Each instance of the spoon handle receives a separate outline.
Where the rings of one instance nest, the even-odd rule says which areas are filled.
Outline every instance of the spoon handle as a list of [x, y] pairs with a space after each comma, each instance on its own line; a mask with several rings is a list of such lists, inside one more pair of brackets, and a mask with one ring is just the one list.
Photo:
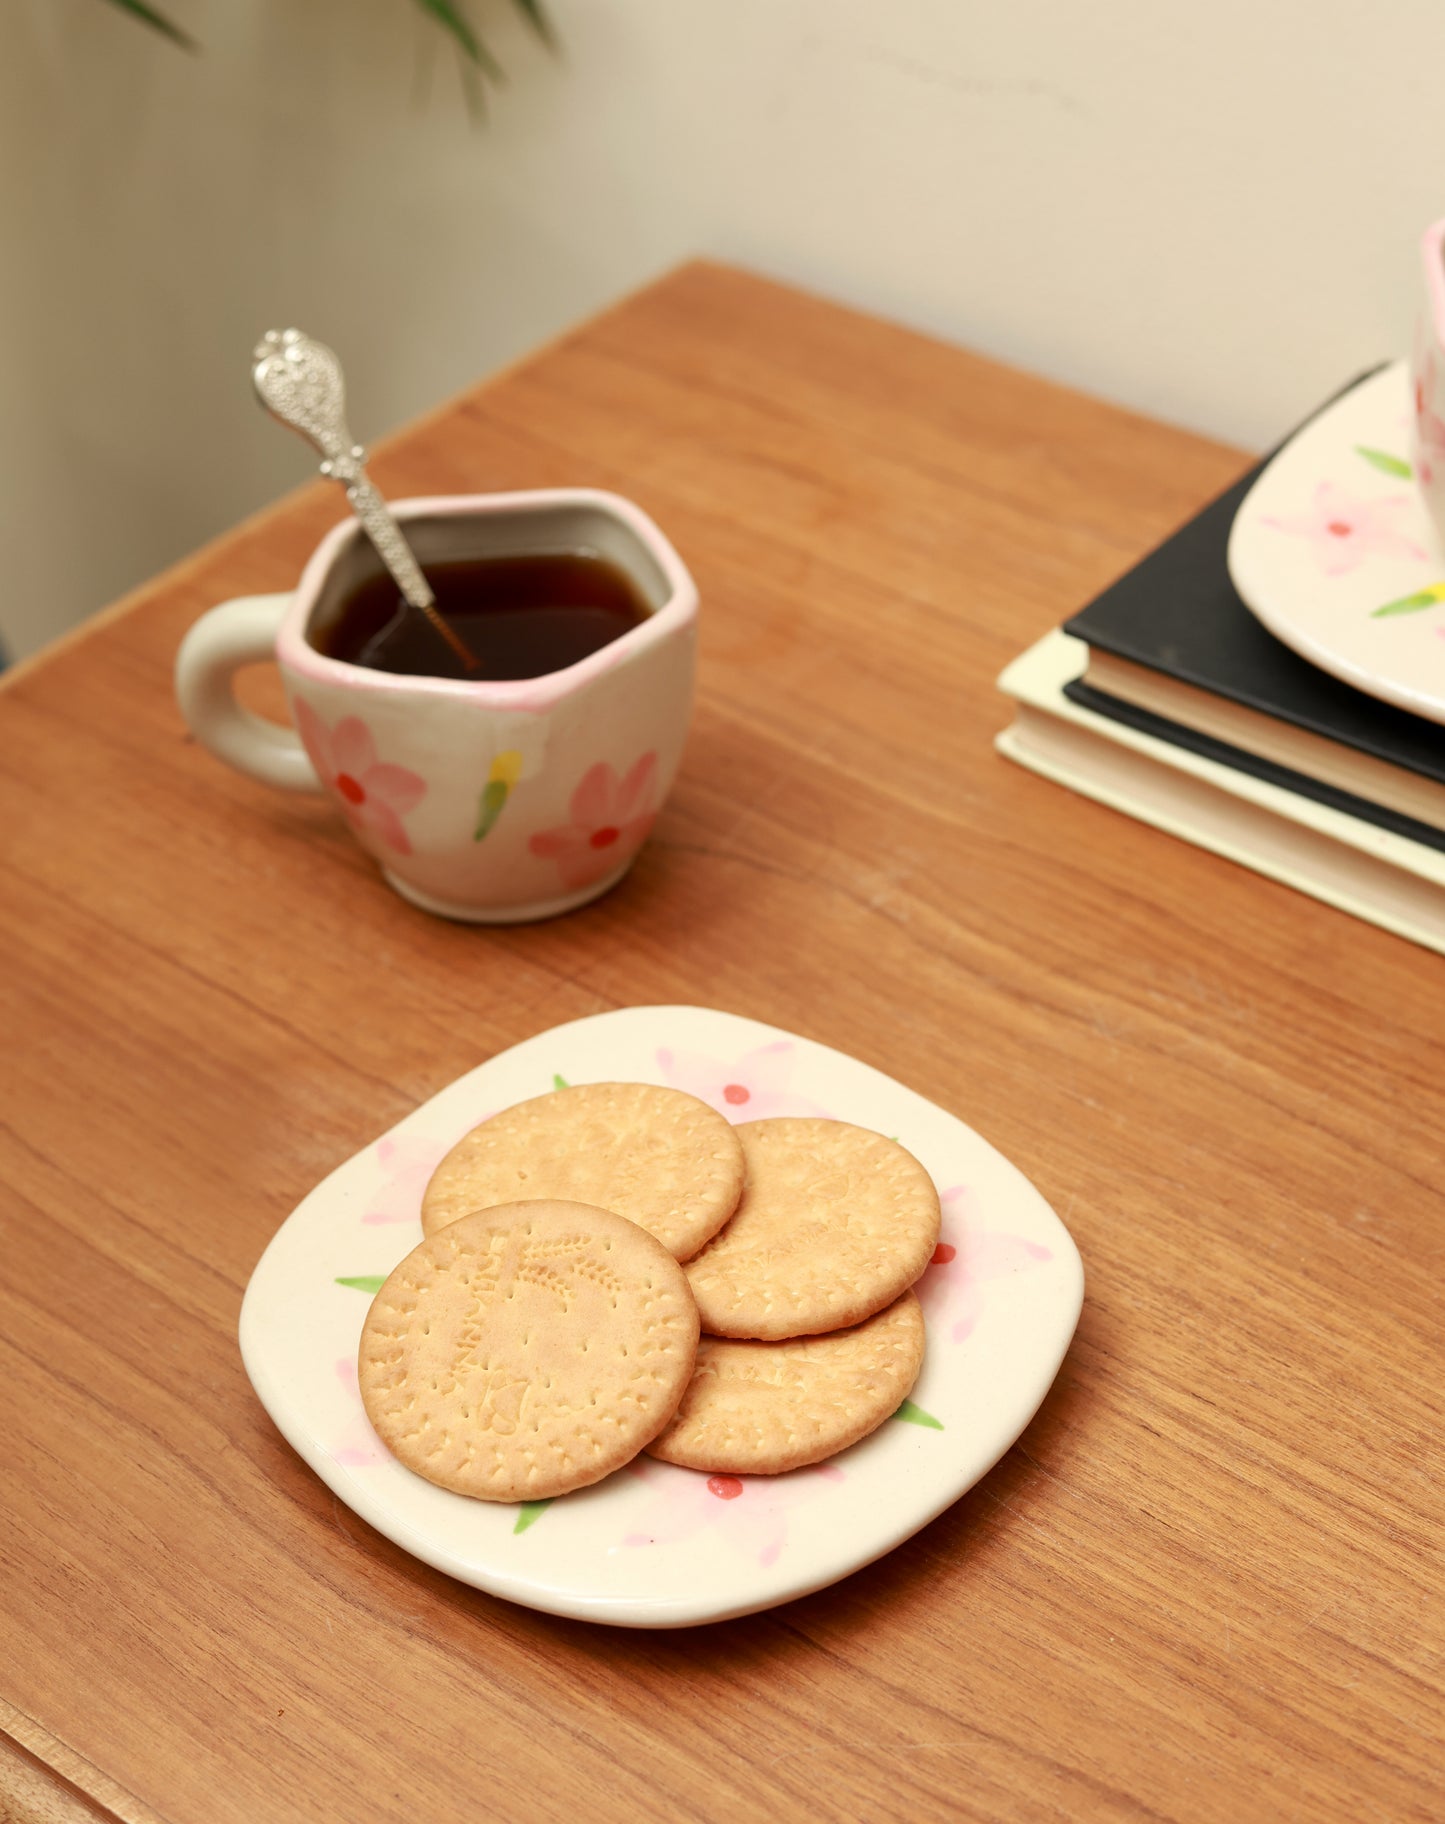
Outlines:
[[435, 596], [390, 509], [365, 472], [365, 449], [353, 440], [345, 419], [344, 379], [338, 357], [328, 348], [294, 328], [268, 331], [253, 352], [253, 385], [262, 404], [273, 416], [305, 437], [322, 456], [321, 473], [345, 486], [350, 504], [406, 602], [422, 612], [468, 670], [477, 670], [478, 662], [436, 608]]
[[363, 459], [357, 459], [354, 476], [339, 472], [335, 463], [331, 464], [332, 472], [344, 484], [348, 498], [357, 517], [407, 602], [423, 611], [434, 609], [435, 596], [385, 501], [364, 471]]

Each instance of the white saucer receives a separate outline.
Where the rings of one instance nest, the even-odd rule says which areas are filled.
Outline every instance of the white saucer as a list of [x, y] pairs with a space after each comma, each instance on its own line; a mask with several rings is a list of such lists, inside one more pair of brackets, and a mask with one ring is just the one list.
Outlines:
[[1369, 694], [1435, 721], [1445, 721], [1445, 554], [1408, 465], [1409, 364], [1402, 360], [1361, 383], [1306, 425], [1268, 464], [1237, 511], [1228, 548], [1229, 573], [1243, 600], [1270, 632], [1313, 664]]
[[[982, 1477], [1025, 1429], [1055, 1377], [1077, 1322], [1084, 1288], [1080, 1257], [1062, 1224], [1018, 1170], [957, 1118], [863, 1063], [801, 1038], [726, 1013], [687, 1007], [639, 1007], [609, 1012], [543, 1032], [464, 1076], [327, 1177], [283, 1224], [254, 1271], [240, 1312], [244, 1365], [263, 1404], [290, 1444], [357, 1515], [416, 1557], [478, 1588], [543, 1611], [636, 1627], [672, 1627], [748, 1614], [825, 1586], [879, 1557], [917, 1531]], [[521, 1508], [473, 1501], [425, 1482], [393, 1460], [369, 1428], [356, 1386], [355, 1361], [370, 1294], [421, 1238], [420, 1193], [443, 1152], [488, 1113], [553, 1088], [558, 1083], [623, 1079], [670, 1083], [703, 1097], [735, 1121], [781, 1114], [828, 1114], [896, 1136], [930, 1169], [944, 1197], [939, 1254], [917, 1287], [926, 1313], [929, 1352], [911, 1400], [875, 1434], [825, 1465], [777, 1477], [707, 1477], [643, 1457], [590, 1490]]]

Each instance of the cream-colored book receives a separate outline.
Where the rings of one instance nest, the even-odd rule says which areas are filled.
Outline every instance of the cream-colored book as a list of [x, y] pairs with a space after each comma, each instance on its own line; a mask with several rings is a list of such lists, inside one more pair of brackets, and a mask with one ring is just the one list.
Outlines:
[[999, 686], [1018, 705], [1013, 723], [997, 736], [998, 751], [1025, 767], [1173, 835], [1178, 836], [1429, 948], [1445, 954], [1445, 853], [1087, 710], [1066, 698], [1062, 687], [1082, 675], [1091, 654], [1084, 642], [1054, 631], [1014, 661], [999, 678]]
[[1093, 688], [1282, 767], [1294, 769], [1321, 782], [1437, 828], [1445, 828], [1445, 784], [1172, 677], [1116, 655], [1089, 646], [1082, 681]]

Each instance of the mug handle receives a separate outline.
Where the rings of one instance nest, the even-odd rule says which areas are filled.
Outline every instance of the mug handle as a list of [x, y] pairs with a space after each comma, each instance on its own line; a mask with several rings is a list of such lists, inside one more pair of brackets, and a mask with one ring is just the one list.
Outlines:
[[236, 701], [233, 678], [240, 667], [274, 658], [277, 634], [293, 597], [288, 593], [236, 598], [209, 611], [188, 630], [177, 655], [174, 686], [182, 715], [197, 740], [218, 759], [270, 785], [296, 791], [321, 791], [325, 789], [295, 732], [255, 714]]

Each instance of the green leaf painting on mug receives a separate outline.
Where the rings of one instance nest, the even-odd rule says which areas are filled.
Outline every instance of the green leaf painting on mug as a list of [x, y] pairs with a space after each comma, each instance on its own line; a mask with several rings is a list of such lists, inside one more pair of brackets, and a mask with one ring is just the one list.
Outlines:
[[480, 799], [477, 824], [473, 836], [474, 842], [481, 842], [491, 831], [501, 814], [519, 778], [522, 765], [522, 755], [515, 750], [507, 750], [493, 760]]
[[494, 826], [507, 800], [509, 789], [504, 781], [489, 780], [482, 793], [477, 826], [472, 840], [479, 842], [483, 840]]
[[1354, 449], [1358, 455], [1382, 472], [1397, 478], [1406, 479], [1412, 478], [1413, 471], [1410, 463], [1399, 457], [1377, 449], [1357, 444]]

